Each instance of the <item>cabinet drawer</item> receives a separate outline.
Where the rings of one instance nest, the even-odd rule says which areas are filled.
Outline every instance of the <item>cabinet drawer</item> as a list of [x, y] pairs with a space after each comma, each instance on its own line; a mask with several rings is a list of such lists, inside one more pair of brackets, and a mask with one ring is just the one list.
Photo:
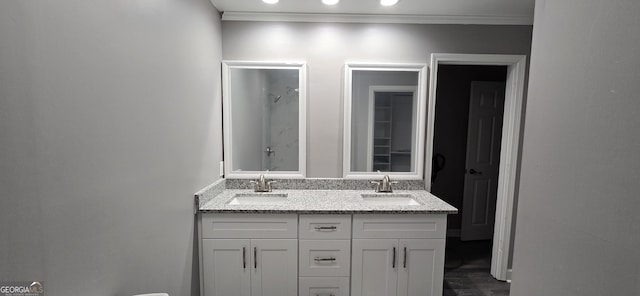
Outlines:
[[299, 276], [349, 276], [350, 270], [350, 240], [299, 240]]
[[299, 280], [299, 296], [349, 296], [349, 278], [345, 277], [301, 277]]
[[300, 222], [299, 235], [300, 239], [351, 239], [351, 215], [300, 215]]
[[445, 238], [446, 230], [446, 215], [442, 214], [431, 214], [423, 215], [417, 214], [395, 215], [372, 215], [362, 214], [353, 216], [353, 238]]
[[202, 214], [202, 234], [203, 238], [250, 238], [254, 239], [267, 238], [297, 238], [297, 214]]

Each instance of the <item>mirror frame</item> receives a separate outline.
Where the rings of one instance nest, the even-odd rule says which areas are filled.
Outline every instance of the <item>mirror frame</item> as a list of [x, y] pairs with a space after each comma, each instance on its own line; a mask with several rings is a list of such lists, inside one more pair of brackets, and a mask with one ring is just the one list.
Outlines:
[[[224, 178], [251, 179], [257, 178], [262, 174], [271, 178], [286, 179], [302, 179], [306, 177], [307, 139], [306, 135], [307, 129], [307, 67], [305, 62], [289, 61], [276, 61], [272, 62], [268, 61], [247, 61], [230, 60], [222, 62], [223, 102], [223, 115], [224, 149], [223, 153], [224, 169]], [[233, 69], [275, 69], [298, 70], [299, 74], [298, 96], [299, 102], [299, 116], [298, 121], [299, 127], [299, 136], [298, 171], [233, 171], [233, 150], [231, 138], [232, 129], [231, 124], [232, 105], [231, 82], [230, 71]]]
[[[424, 163], [426, 119], [427, 87], [427, 64], [418, 63], [402, 64], [358, 63], [346, 63], [344, 77], [344, 92], [343, 96], [344, 102], [343, 174], [343, 178], [348, 179], [378, 179], [383, 175], [389, 175], [392, 179], [401, 180], [422, 180], [424, 175]], [[417, 101], [415, 105], [417, 109], [416, 133], [416, 139], [412, 148], [415, 152], [413, 159], [414, 172], [359, 172], [351, 171], [351, 123], [352, 115], [353, 71], [383, 71], [406, 72], [416, 72], [418, 75], [418, 82], [416, 94]], [[399, 86], [387, 86], [390, 87], [401, 87]], [[362, 153], [369, 153], [365, 151]]]

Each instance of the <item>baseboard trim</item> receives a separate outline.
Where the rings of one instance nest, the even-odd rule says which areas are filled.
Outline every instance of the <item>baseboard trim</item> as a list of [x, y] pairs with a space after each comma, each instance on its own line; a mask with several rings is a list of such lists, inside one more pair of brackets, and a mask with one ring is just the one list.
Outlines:
[[447, 237], [460, 237], [461, 235], [461, 229], [451, 229], [447, 230]]

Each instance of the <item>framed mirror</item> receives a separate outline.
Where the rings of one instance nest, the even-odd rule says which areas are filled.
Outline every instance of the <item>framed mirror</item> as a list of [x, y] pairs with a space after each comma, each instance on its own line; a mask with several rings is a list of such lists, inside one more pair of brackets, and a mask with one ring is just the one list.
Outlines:
[[306, 174], [306, 64], [301, 62], [269, 62], [223, 61], [224, 151], [225, 176], [233, 178], [255, 178], [262, 174], [269, 175], [270, 178], [304, 178]]
[[353, 179], [376, 179], [383, 175], [389, 175], [394, 179], [410, 180], [423, 178], [426, 95], [426, 64], [363, 64], [347, 63], [345, 67], [345, 79], [344, 100], [345, 104], [344, 125], [343, 177]]

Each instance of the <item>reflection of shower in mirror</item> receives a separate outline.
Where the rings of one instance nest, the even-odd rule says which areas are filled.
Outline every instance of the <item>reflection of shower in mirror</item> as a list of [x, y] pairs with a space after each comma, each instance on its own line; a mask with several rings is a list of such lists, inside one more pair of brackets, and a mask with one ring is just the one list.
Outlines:
[[297, 94], [299, 93], [299, 89], [297, 88], [293, 88], [288, 86], [286, 87], [287, 89], [287, 95], [291, 95], [293, 93]]
[[229, 176], [237, 174], [246, 175], [268, 171], [288, 174], [303, 175], [304, 163], [304, 155], [301, 151], [305, 143], [300, 127], [304, 125], [304, 120], [300, 119], [305, 110], [303, 105], [305, 85], [300, 85], [304, 75], [302, 65], [294, 66], [287, 64], [264, 64], [250, 65], [246, 62], [225, 62], [223, 98], [225, 109], [229, 116], [225, 116], [225, 127], [229, 127], [224, 133], [230, 137], [225, 139], [225, 148], [230, 154], [224, 158], [229, 160]]
[[269, 96], [268, 94], [269, 98], [273, 98], [273, 103], [277, 103], [281, 98], [282, 96], [279, 95], [277, 96], [273, 94], [269, 94]]

